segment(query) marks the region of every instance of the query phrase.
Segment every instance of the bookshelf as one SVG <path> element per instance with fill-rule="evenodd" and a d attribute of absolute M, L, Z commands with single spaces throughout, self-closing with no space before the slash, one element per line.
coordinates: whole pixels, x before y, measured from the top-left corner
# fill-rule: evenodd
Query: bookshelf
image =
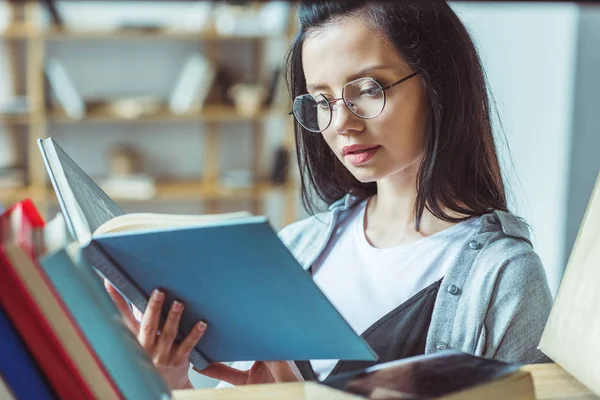
<path fill-rule="evenodd" d="M 85 30 L 42 26 L 43 3 L 30 0 L 21 2 L 9 2 L 12 16 L 10 25 L 0 36 L 10 47 L 13 80 L 25 80 L 25 87 L 14 91 L 13 96 L 27 96 L 29 107 L 28 115 L 7 116 L 3 114 L 0 119 L 6 130 L 16 135 L 26 130 L 26 162 L 27 186 L 0 189 L 0 203 L 6 205 L 30 196 L 45 214 L 57 204 L 53 191 L 49 184 L 36 141 L 38 137 L 48 137 L 48 126 L 82 125 L 81 135 L 85 135 L 85 124 L 160 124 L 165 125 L 191 122 L 203 125 L 204 149 L 202 155 L 202 179 L 159 181 L 155 183 L 156 195 L 150 200 L 162 202 L 202 202 L 205 212 L 219 212 L 219 203 L 241 200 L 251 202 L 251 211 L 260 214 L 264 212 L 263 205 L 267 197 L 274 193 L 283 197 L 283 224 L 295 221 L 298 189 L 290 173 L 286 184 L 274 184 L 266 181 L 260 164 L 264 156 L 264 121 L 271 118 L 286 118 L 283 143 L 290 151 L 293 146 L 292 122 L 288 114 L 289 108 L 288 104 L 277 104 L 263 109 L 251 116 L 239 114 L 233 105 L 207 105 L 199 112 L 173 114 L 167 104 L 161 104 L 158 109 L 150 114 L 134 118 L 126 118 L 115 113 L 109 104 L 95 104 L 86 102 L 86 117 L 80 120 L 71 119 L 60 107 L 47 108 L 45 99 L 47 98 L 44 70 L 46 59 L 46 47 L 54 42 L 107 40 L 117 46 L 119 41 L 198 41 L 204 44 L 204 55 L 210 60 L 218 63 L 221 55 L 219 45 L 224 42 L 242 42 L 252 47 L 255 57 L 254 73 L 262 74 L 265 42 L 278 37 L 270 35 L 255 35 L 247 36 L 218 34 L 210 22 L 202 32 L 192 32 L 170 29 L 149 29 Z M 220 167 L 219 148 L 220 144 L 219 131 L 220 124 L 226 122 L 245 122 L 248 126 L 247 132 L 252 138 L 252 169 L 257 177 L 252 186 L 242 189 L 229 189 L 219 183 Z M 116 202 L 129 204 L 144 200 L 122 199 L 114 195 Z M 13 49 L 15 43 L 19 43 L 25 54 L 18 55 Z M 292 34 L 289 30 L 284 37 L 289 42 Z M 25 61 L 14 61 L 24 55 Z"/>
<path fill-rule="evenodd" d="M 136 123 L 159 122 L 219 122 L 260 121 L 266 118 L 284 114 L 284 107 L 276 108 L 264 109 L 254 116 L 247 116 L 239 114 L 233 106 L 206 106 L 200 113 L 173 114 L 164 104 L 158 111 L 146 116 L 142 116 L 134 119 L 129 119 L 121 117 L 110 111 L 108 107 L 101 106 L 88 108 L 86 112 L 86 117 L 82 120 L 75 120 L 67 116 L 62 109 L 55 109 L 48 111 L 48 122 L 67 124 L 91 122 L 102 123 L 100 122 L 113 123 Z"/>

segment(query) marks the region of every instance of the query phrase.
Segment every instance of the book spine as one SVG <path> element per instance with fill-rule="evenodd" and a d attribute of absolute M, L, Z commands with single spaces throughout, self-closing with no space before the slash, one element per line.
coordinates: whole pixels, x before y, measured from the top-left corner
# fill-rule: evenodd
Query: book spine
<path fill-rule="evenodd" d="M 48 383 L 46 378 L 27 347 L 17 329 L 4 310 L 0 307 L 0 349 L 0 381 L 3 377 L 8 390 L 14 394 L 14 397 L 8 397 L 7 391 L 3 393 L 1 388 L 2 384 L 0 382 L 0 399 L 5 399 L 20 398 L 25 399 L 29 398 L 41 400 L 57 400 Z"/>
<path fill-rule="evenodd" d="M 79 372 L 75 365 L 43 315 L 12 268 L 12 263 L 4 253 L 2 246 L 0 246 L 0 286 L 0 303 L 15 326 L 40 367 L 44 371 L 49 383 L 59 398 L 70 399 L 87 399 L 94 398 L 94 394 Z"/>
<path fill-rule="evenodd" d="M 112 260 L 96 242 L 92 240 L 89 244 L 82 248 L 82 253 L 84 258 L 87 263 L 92 266 L 107 280 L 132 304 L 141 311 L 144 311 L 147 305 L 149 296 L 141 291 L 133 282 L 130 278 L 125 275 L 116 265 Z"/>
<path fill-rule="evenodd" d="M 147 307 L 149 296 L 136 286 L 132 280 L 117 267 L 115 262 L 111 258 L 102 248 L 99 244 L 92 240 L 91 242 L 82 249 L 83 256 L 87 263 L 93 267 L 106 279 L 131 303 L 139 310 L 143 312 Z M 193 349 L 190 354 L 190 361 L 194 367 L 201 370 L 207 367 L 210 363 L 197 349 Z M 178 338 L 185 337 L 183 332 L 179 331 Z"/>

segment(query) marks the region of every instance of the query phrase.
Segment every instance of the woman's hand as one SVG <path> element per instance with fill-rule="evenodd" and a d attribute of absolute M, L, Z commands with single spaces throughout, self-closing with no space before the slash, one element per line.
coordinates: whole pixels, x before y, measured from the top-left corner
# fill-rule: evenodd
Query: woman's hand
<path fill-rule="evenodd" d="M 222 380 L 236 386 L 251 384 L 260 384 L 280 382 L 285 382 L 302 381 L 304 380 L 296 366 L 292 361 L 265 361 L 254 363 L 251 369 L 243 371 L 230 367 L 222 363 L 215 363 L 202 370 L 197 370 L 194 366 L 193 370 L 211 378 Z"/>
<path fill-rule="evenodd" d="M 177 301 L 172 302 L 165 324 L 160 328 L 160 317 L 166 294 L 158 290 L 154 291 L 141 318 L 141 322 L 137 321 L 130 309 L 127 302 L 107 280 L 105 286 L 109 294 L 123 315 L 126 323 L 135 335 L 152 360 L 155 366 L 170 387 L 174 389 L 193 388 L 188 376 L 189 362 L 190 353 L 206 330 L 206 324 L 199 321 L 185 339 L 179 344 L 173 343 L 178 332 L 180 319 L 184 308 L 183 304 Z"/>

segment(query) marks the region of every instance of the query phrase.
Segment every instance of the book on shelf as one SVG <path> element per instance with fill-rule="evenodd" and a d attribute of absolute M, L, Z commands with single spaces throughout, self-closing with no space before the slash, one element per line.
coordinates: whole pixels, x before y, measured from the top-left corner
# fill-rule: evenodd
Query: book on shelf
<path fill-rule="evenodd" d="M 600 357 L 600 345 L 598 340 L 600 333 L 600 174 L 594 188 L 584 217 L 573 248 L 539 346 L 542 351 L 563 368 L 598 395 L 600 395 L 600 369 L 597 364 Z"/>
<path fill-rule="evenodd" d="M 26 186 L 26 173 L 24 169 L 15 167 L 10 167 L 6 168 L 0 167 L 0 189 L 4 189 L 17 188 Z"/>
<path fill-rule="evenodd" d="M 76 120 L 80 120 L 84 118 L 86 113 L 85 103 L 68 74 L 62 62 L 55 58 L 51 58 L 46 62 L 45 71 L 48 82 L 59 104 L 67 116 Z"/>
<path fill-rule="evenodd" d="M 5 117 L 26 116 L 30 114 L 29 102 L 26 96 L 14 96 L 0 106 L 0 116 Z"/>
<path fill-rule="evenodd" d="M 50 138 L 38 141 L 45 164 L 70 231 L 81 247 L 85 260 L 103 275 L 130 302 L 141 311 L 145 310 L 151 292 L 158 287 L 167 292 L 163 320 L 171 302 L 176 299 L 186 304 L 180 326 L 180 337 L 187 334 L 198 320 L 207 321 L 208 329 L 189 358 L 196 368 L 203 369 L 212 362 L 225 361 L 328 359 L 374 360 L 378 357 L 365 341 L 353 330 L 303 269 L 274 231 L 266 217 L 240 213 L 192 216 L 151 214 L 127 214 L 87 176 L 56 142 Z"/>
<path fill-rule="evenodd" d="M 70 241 L 64 221 L 61 215 L 45 225 L 31 201 L 23 201 L 10 208 L 1 216 L 2 238 L 0 246 L 0 304 L 14 325 L 16 333 L 23 341 L 51 390 L 46 396 L 17 396 L 17 398 L 112 399 L 140 398 L 161 400 L 170 398 L 170 390 L 133 334 L 126 326 L 119 312 L 104 289 L 102 281 L 80 258 L 78 245 Z M 21 376 L 28 385 L 36 384 L 36 376 L 31 374 L 27 377 Z M 2 373 L 2 362 L 9 362 L 4 353 L 0 368 Z M 17 367 L 24 369 L 22 361 Z"/>
<path fill-rule="evenodd" d="M 150 175 L 144 174 L 133 174 L 124 176 L 115 175 L 99 180 L 99 185 L 109 196 L 124 199 L 129 199 L 146 200 L 154 198 L 156 194 L 156 186 L 154 180 Z"/>
<path fill-rule="evenodd" d="M 217 73 L 217 69 L 213 62 L 201 54 L 195 54 L 188 57 L 184 63 L 182 70 L 178 78 L 169 100 L 169 105 L 171 112 L 178 115 L 187 113 L 200 111 L 203 107 L 213 85 Z"/>

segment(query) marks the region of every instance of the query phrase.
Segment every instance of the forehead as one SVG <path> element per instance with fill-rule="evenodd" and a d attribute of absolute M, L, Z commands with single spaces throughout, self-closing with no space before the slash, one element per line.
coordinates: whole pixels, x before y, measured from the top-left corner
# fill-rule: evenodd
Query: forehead
<path fill-rule="evenodd" d="M 332 87 L 346 83 L 347 77 L 363 69 L 381 65 L 391 67 L 399 71 L 408 70 L 407 66 L 388 39 L 365 24 L 362 19 L 353 17 L 344 19 L 338 22 L 326 26 L 308 34 L 304 42 L 302 50 L 302 58 L 305 77 L 308 85 L 327 85 Z"/>

